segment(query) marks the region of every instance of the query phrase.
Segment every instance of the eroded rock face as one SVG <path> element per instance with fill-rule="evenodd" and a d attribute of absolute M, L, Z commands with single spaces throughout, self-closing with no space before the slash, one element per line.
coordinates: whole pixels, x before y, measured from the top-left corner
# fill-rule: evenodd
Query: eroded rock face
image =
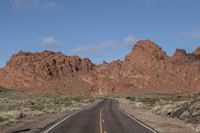
<path fill-rule="evenodd" d="M 108 64 L 97 67 L 97 71 L 102 74 L 97 75 L 98 80 L 98 84 L 103 88 L 103 93 L 124 93 L 128 94 L 133 93 L 177 93 L 194 92 L 199 91 L 199 84 L 198 82 L 200 78 L 199 73 L 200 73 L 199 69 L 200 59 L 196 55 L 192 54 L 186 53 L 186 51 L 181 49 L 177 49 L 173 57 L 169 57 L 158 45 L 153 42 L 149 40 L 143 40 L 137 42 L 133 48 L 133 49 L 126 57 L 124 61 L 118 61 Z"/>
<path fill-rule="evenodd" d="M 185 50 L 183 49 L 176 49 L 176 50 L 173 56 L 174 59 L 184 59 L 185 58 L 187 54 Z"/>
<path fill-rule="evenodd" d="M 90 93 L 91 86 L 87 83 L 78 78 L 78 74 L 83 74 L 94 70 L 95 66 L 89 59 L 85 58 L 83 59 L 77 56 L 66 56 L 59 52 L 55 53 L 51 51 L 43 51 L 45 52 L 38 53 L 24 52 L 20 52 L 12 56 L 0 76 L 0 84 L 4 84 L 2 86 L 9 88 L 27 89 L 40 90 L 46 89 L 50 91 L 54 91 L 58 90 L 59 93 L 70 94 L 77 94 L 78 90 L 75 86 L 79 88 L 84 84 L 87 88 L 81 92 L 83 92 L 83 95 Z M 69 92 L 62 92 L 62 88 L 64 90 L 66 89 L 71 91 Z"/>
<path fill-rule="evenodd" d="M 80 72 L 86 72 L 94 69 L 95 65 L 88 59 L 87 58 L 81 59 L 80 57 L 76 56 L 66 56 L 61 53 L 56 53 L 49 51 L 43 51 L 45 52 L 38 53 L 24 52 L 20 52 L 12 56 L 10 60 L 7 64 L 6 69 L 9 69 L 9 71 L 18 71 L 26 73 L 26 72 L 36 74 L 44 78 L 61 77 L 75 73 Z"/>
<path fill-rule="evenodd" d="M 168 57 L 164 51 L 162 51 L 162 49 L 157 45 L 153 42 L 149 40 L 141 40 L 143 41 L 138 41 L 133 48 L 132 52 L 131 52 L 126 56 L 125 61 L 137 61 L 141 63 L 146 63 L 144 62 L 149 63 L 145 61 L 154 61 L 154 62 L 166 60 Z"/>
<path fill-rule="evenodd" d="M 200 47 L 198 47 L 193 53 L 194 55 L 199 56 L 200 54 Z"/>
<path fill-rule="evenodd" d="M 126 56 L 124 61 L 117 60 L 110 63 L 106 63 L 99 65 L 95 65 L 87 58 L 83 59 L 77 56 L 66 56 L 61 53 L 56 53 L 49 51 L 45 51 L 40 53 L 20 52 L 12 56 L 6 67 L 0 70 L 0 86 L 8 88 L 13 88 L 27 90 L 35 90 L 41 92 L 45 92 L 72 95 L 89 95 L 112 94 L 121 94 L 144 93 L 194 93 L 200 91 L 200 62 L 199 49 L 192 53 L 188 53 L 182 49 L 177 49 L 172 57 L 170 57 L 155 43 L 149 40 L 142 40 L 137 42 L 130 53 Z"/>

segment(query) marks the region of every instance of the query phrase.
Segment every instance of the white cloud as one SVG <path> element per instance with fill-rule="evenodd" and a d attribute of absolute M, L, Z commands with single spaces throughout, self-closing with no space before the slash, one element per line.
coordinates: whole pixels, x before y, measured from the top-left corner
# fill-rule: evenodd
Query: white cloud
<path fill-rule="evenodd" d="M 110 41 L 112 40 L 108 41 L 107 41 L 99 43 L 102 48 L 113 49 L 117 48 L 118 47 L 118 43 L 114 41 Z"/>
<path fill-rule="evenodd" d="M 124 39 L 124 43 L 127 44 L 132 47 L 136 42 L 137 40 L 134 36 L 130 35 L 128 36 Z"/>
<path fill-rule="evenodd" d="M 63 44 L 63 42 L 56 39 L 52 37 L 47 37 L 42 39 L 41 38 L 40 44 L 42 44 L 44 46 L 61 46 L 59 45 Z"/>
<path fill-rule="evenodd" d="M 182 38 L 183 37 L 186 37 L 192 39 L 200 39 L 200 30 L 195 30 L 191 32 L 185 32 L 181 33 Z"/>
<path fill-rule="evenodd" d="M 102 56 L 104 53 L 99 49 L 94 47 L 88 46 L 86 47 L 78 47 L 74 49 L 71 51 L 70 52 L 74 54 L 79 54 L 87 56 Z"/>
<path fill-rule="evenodd" d="M 136 43 L 136 41 L 135 37 L 131 36 L 127 36 L 127 37 L 123 39 L 123 40 L 119 42 L 113 41 L 108 41 L 102 42 L 92 45 L 88 45 L 84 47 L 78 47 L 70 51 L 70 53 L 74 54 L 78 54 L 84 56 L 89 56 L 87 57 L 94 56 L 107 56 L 111 55 L 111 56 L 116 54 L 118 52 L 125 48 L 126 48 L 132 45 L 132 47 L 135 41 Z"/>
<path fill-rule="evenodd" d="M 95 45 L 90 45 L 83 47 L 81 46 L 74 49 L 70 51 L 71 53 L 76 54 L 80 54 L 86 56 L 103 56 L 107 55 L 114 54 L 114 52 L 116 48 L 119 45 L 117 44 L 112 41 L 105 41 L 107 42 L 102 42 Z"/>
<path fill-rule="evenodd" d="M 58 9 L 63 9 L 63 7 L 59 4 L 55 2 L 51 1 L 47 1 L 45 2 L 41 0 L 10 0 L 10 4 L 15 8 L 18 10 L 50 10 L 55 9 L 53 10 Z"/>

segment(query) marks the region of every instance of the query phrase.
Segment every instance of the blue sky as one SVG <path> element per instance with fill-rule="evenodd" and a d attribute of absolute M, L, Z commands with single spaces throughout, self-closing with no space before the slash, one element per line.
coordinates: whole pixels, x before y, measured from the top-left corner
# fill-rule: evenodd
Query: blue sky
<path fill-rule="evenodd" d="M 13 54 L 21 50 L 33 52 L 47 50 L 60 51 L 67 55 L 78 55 L 82 57 L 89 57 L 94 63 L 100 63 L 104 60 L 108 62 L 117 59 L 122 59 L 131 51 L 132 45 L 135 41 L 142 39 L 150 39 L 158 44 L 170 55 L 172 55 L 176 48 L 183 48 L 190 52 L 191 52 L 200 45 L 200 0 L 0 0 L 0 67 L 4 66 L 12 54 Z"/>

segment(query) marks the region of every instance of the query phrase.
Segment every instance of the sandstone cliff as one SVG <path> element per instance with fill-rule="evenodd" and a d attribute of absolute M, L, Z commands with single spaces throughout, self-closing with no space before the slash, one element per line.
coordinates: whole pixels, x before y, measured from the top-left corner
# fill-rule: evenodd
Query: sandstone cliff
<path fill-rule="evenodd" d="M 91 89 L 91 85 L 84 81 L 78 78 L 78 75 L 86 73 L 95 69 L 95 65 L 87 58 L 83 59 L 77 56 L 66 56 L 61 53 L 56 53 L 49 51 L 43 51 L 45 52 L 38 53 L 24 52 L 20 52 L 12 56 L 8 62 L 5 68 L 3 68 L 0 77 L 0 86 L 8 88 L 11 88 L 23 90 L 27 90 L 43 92 L 74 95 L 88 95 Z"/>
<path fill-rule="evenodd" d="M 149 40 L 141 40 L 136 43 L 131 52 L 127 55 L 123 61 L 119 60 L 99 65 L 94 65 L 89 59 L 85 58 L 83 59 L 77 56 L 66 56 L 61 53 L 56 53 L 49 51 L 45 51 L 40 53 L 20 52 L 12 56 L 5 67 L 0 70 L 0 86 L 14 89 L 36 91 L 47 93 L 52 93 L 72 95 L 88 95 L 111 94 L 120 94 L 143 93 L 195 93 L 200 91 L 200 48 L 196 49 L 193 53 L 188 53 L 182 49 L 177 49 L 172 57 L 168 56 L 157 44 Z"/>
<path fill-rule="evenodd" d="M 200 91 L 199 87 L 200 87 L 199 81 L 200 77 L 200 59 L 196 52 L 196 54 L 186 53 L 186 51 L 181 49 L 177 49 L 173 57 L 169 57 L 158 45 L 153 42 L 149 40 L 143 40 L 137 42 L 130 53 L 126 56 L 124 61 L 115 61 L 109 64 L 103 64 L 96 68 L 97 73 L 97 83 L 100 88 L 100 92 L 107 93 L 122 93 L 126 94 L 135 93 L 185 93 L 189 92 L 193 93 Z"/>

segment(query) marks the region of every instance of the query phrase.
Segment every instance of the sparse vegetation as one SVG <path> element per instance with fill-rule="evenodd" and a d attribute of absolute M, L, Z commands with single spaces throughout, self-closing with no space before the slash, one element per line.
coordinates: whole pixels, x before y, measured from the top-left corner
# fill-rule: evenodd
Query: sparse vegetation
<path fill-rule="evenodd" d="M 96 99 L 92 97 L 79 97 L 65 96 L 45 95 L 32 94 L 30 93 L 18 92 L 11 90 L 0 88 L 0 129 L 5 126 L 14 124 L 19 120 L 25 118 L 32 117 L 44 114 L 45 113 L 52 113 L 67 112 L 76 110 L 84 107 L 91 103 L 95 102 Z"/>
<path fill-rule="evenodd" d="M 145 105 L 152 106 L 161 100 L 160 99 L 160 98 L 156 96 L 151 96 L 153 97 L 137 97 L 136 101 L 139 102 L 141 102 L 145 104 Z"/>
<path fill-rule="evenodd" d="M 81 100 L 81 98 L 79 97 L 73 97 L 72 99 L 77 102 L 80 102 Z"/>
<path fill-rule="evenodd" d="M 129 96 L 125 98 L 127 99 L 134 102 L 136 99 L 137 98 L 133 97 L 132 97 Z"/>
<path fill-rule="evenodd" d="M 4 122 L 6 119 L 2 117 L 0 117 L 0 122 Z"/>
<path fill-rule="evenodd" d="M 131 96 L 125 98 L 129 100 L 130 100 L 131 103 L 136 105 L 136 107 L 138 107 L 145 108 L 150 110 L 154 113 L 158 115 L 166 115 L 172 117 L 176 117 L 186 122 L 190 122 L 196 124 L 200 124 L 200 99 L 199 95 L 195 95 L 191 96 L 187 95 L 188 96 L 162 96 L 157 95 L 153 96 L 135 96 L 131 97 Z"/>
<path fill-rule="evenodd" d="M 152 106 L 158 102 L 160 102 L 160 97 L 156 96 L 147 97 L 141 96 L 131 96 L 133 97 L 130 96 L 125 98 L 129 100 L 132 102 L 139 102 L 149 106 Z"/>

